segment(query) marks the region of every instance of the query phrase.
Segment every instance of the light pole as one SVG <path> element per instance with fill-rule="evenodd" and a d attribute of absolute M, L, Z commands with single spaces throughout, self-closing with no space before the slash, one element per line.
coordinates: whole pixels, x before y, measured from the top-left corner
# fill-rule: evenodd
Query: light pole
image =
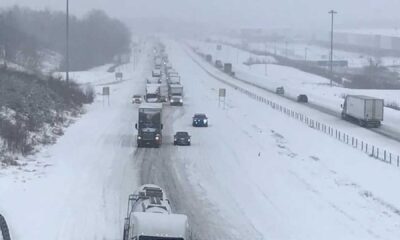
<path fill-rule="evenodd" d="M 69 80 L 69 0 L 66 0 L 66 81 L 68 84 Z"/>
<path fill-rule="evenodd" d="M 285 55 L 287 59 L 288 57 L 288 41 L 285 41 Z"/>
<path fill-rule="evenodd" d="M 305 63 L 307 60 L 307 56 L 308 48 L 306 46 L 305 51 Z"/>
<path fill-rule="evenodd" d="M 334 14 L 337 14 L 337 12 L 333 10 L 332 10 L 328 12 L 330 13 L 328 14 L 331 14 L 331 43 L 330 60 L 330 71 L 331 75 L 330 82 L 330 86 L 332 87 L 333 68 L 333 28 Z"/>

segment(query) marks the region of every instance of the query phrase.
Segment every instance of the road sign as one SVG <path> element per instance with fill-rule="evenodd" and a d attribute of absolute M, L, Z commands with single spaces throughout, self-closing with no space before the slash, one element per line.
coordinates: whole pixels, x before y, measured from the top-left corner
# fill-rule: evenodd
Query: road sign
<path fill-rule="evenodd" d="M 115 78 L 118 79 L 122 79 L 123 77 L 123 73 L 121 72 L 116 72 L 115 74 Z"/>
<path fill-rule="evenodd" d="M 226 95 L 226 89 L 224 88 L 220 88 L 219 91 L 219 97 L 225 97 Z"/>
<path fill-rule="evenodd" d="M 102 90 L 103 94 L 101 95 L 105 96 L 109 96 L 110 94 L 110 87 L 103 87 L 103 92 Z"/>
<path fill-rule="evenodd" d="M 104 87 L 102 88 L 103 102 L 103 107 L 104 105 L 104 98 L 107 97 L 107 101 L 109 106 L 110 104 L 110 87 Z"/>

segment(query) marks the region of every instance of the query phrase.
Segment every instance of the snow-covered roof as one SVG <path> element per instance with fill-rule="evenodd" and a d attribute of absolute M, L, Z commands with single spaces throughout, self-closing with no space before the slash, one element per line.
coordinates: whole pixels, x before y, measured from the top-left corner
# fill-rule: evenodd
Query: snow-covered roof
<path fill-rule="evenodd" d="M 143 108 L 158 109 L 162 109 L 162 103 L 152 103 L 144 102 L 139 106 L 139 108 Z"/>
<path fill-rule="evenodd" d="M 357 98 L 371 100 L 380 100 L 379 98 L 363 95 L 348 95 L 348 97 L 352 97 Z"/>
<path fill-rule="evenodd" d="M 133 231 L 135 236 L 141 236 L 139 235 L 148 236 L 161 236 L 166 237 L 185 238 L 188 224 L 187 216 L 179 214 L 170 214 L 154 213 L 150 213 L 134 212 L 131 217 L 131 224 L 132 222 L 134 227 Z"/>

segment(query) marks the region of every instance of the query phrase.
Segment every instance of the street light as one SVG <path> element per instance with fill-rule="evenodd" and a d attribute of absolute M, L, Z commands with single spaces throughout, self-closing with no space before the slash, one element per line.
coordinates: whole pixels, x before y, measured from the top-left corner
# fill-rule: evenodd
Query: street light
<path fill-rule="evenodd" d="M 308 49 L 309 48 L 305 47 L 305 63 L 307 60 L 307 55 Z"/>
<path fill-rule="evenodd" d="M 69 80 L 69 0 L 66 0 L 66 81 L 68 84 Z"/>
<path fill-rule="evenodd" d="M 337 14 L 337 12 L 333 10 L 332 10 L 327 13 L 331 14 L 331 44 L 330 61 L 330 71 L 331 75 L 330 82 L 330 86 L 332 87 L 333 68 L 333 28 L 334 14 Z"/>

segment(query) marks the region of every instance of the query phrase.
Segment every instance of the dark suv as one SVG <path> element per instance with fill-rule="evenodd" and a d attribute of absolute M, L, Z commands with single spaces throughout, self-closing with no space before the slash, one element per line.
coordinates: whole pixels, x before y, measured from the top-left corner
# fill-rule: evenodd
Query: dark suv
<path fill-rule="evenodd" d="M 174 136 L 174 145 L 191 145 L 191 136 L 187 133 L 189 132 L 177 132 Z"/>
<path fill-rule="evenodd" d="M 301 95 L 298 95 L 297 100 L 297 102 L 308 103 L 308 99 L 307 95 L 303 94 L 299 94 Z"/>
<path fill-rule="evenodd" d="M 206 115 L 204 114 L 196 114 L 193 116 L 192 125 L 192 126 L 197 127 L 208 127 L 208 119 Z"/>

